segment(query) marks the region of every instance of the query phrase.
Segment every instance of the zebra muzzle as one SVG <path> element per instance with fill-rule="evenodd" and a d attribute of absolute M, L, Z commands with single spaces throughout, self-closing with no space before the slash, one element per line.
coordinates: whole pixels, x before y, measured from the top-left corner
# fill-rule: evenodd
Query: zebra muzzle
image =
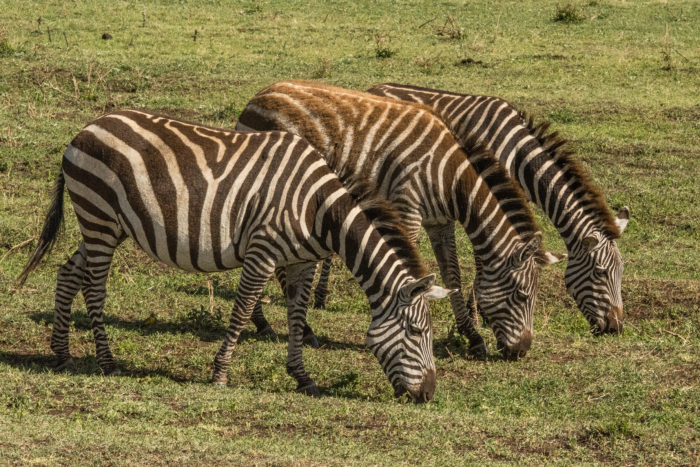
<path fill-rule="evenodd" d="M 623 329 L 623 311 L 621 307 L 611 307 L 609 311 L 605 314 L 606 328 L 604 332 L 612 334 L 621 334 Z"/>
<path fill-rule="evenodd" d="M 519 340 L 514 344 L 510 346 L 501 344 L 499 342 L 499 348 L 503 352 L 504 359 L 514 361 L 525 356 L 531 345 L 533 338 L 533 333 L 529 329 L 522 332 Z"/>
<path fill-rule="evenodd" d="M 394 394 L 397 399 L 407 393 L 410 395 L 414 403 L 426 403 L 432 400 L 436 384 L 436 374 L 434 369 L 424 371 L 422 383 L 408 386 L 396 386 L 394 389 Z"/>

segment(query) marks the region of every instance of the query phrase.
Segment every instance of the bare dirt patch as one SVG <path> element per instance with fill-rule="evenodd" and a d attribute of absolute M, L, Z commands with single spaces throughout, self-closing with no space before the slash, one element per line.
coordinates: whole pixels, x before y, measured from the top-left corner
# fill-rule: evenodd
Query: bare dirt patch
<path fill-rule="evenodd" d="M 673 320 L 693 318 L 697 319 L 700 312 L 700 284 L 695 281 L 671 280 L 628 280 L 623 282 L 623 300 L 626 318 L 631 320 L 660 319 L 668 319 Z"/>

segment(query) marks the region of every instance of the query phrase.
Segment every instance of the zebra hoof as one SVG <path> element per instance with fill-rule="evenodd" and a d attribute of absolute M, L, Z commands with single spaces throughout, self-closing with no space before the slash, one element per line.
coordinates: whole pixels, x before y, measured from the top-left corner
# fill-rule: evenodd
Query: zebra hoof
<path fill-rule="evenodd" d="M 227 385 L 228 384 L 224 381 L 212 381 L 212 384 L 216 387 L 221 389 L 225 389 Z"/>
<path fill-rule="evenodd" d="M 470 355 L 477 359 L 481 360 L 485 360 L 489 352 L 488 348 L 485 343 L 482 341 L 471 346 L 468 351 Z"/>
<path fill-rule="evenodd" d="M 306 344 L 315 349 L 316 349 L 320 348 L 320 344 L 317 338 L 314 334 L 310 334 L 305 336 L 304 336 L 303 340 L 304 344 Z"/>
<path fill-rule="evenodd" d="M 302 387 L 298 386 L 296 390 L 299 393 L 301 393 L 311 397 L 320 397 L 320 393 L 317 386 L 316 386 L 314 382 L 310 384 Z"/>
<path fill-rule="evenodd" d="M 276 336 L 277 337 L 275 332 L 271 327 L 269 324 L 266 327 L 261 330 L 257 331 L 256 334 L 258 337 L 265 338 L 271 340 L 275 340 Z"/>
<path fill-rule="evenodd" d="M 73 358 L 71 357 L 67 357 L 69 358 L 59 358 L 59 360 L 57 364 L 54 369 L 54 371 L 59 372 L 63 372 L 69 369 L 70 368 L 72 368 L 75 362 Z"/>
<path fill-rule="evenodd" d="M 315 301 L 314 304 L 314 308 L 317 309 L 325 309 L 326 307 L 325 301 Z"/>

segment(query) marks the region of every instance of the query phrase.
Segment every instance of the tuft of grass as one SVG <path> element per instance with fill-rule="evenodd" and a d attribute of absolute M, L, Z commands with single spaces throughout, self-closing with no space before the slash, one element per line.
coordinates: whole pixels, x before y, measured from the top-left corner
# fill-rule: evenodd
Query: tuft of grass
<path fill-rule="evenodd" d="M 441 26 L 437 26 L 435 29 L 435 35 L 451 40 L 461 40 L 464 32 L 463 28 L 458 27 L 453 17 L 448 15 L 446 18 L 445 23 Z"/>
<path fill-rule="evenodd" d="M 332 60 L 325 58 L 319 60 L 317 67 L 311 74 L 312 79 L 321 79 L 328 78 L 333 67 L 333 63 Z"/>
<path fill-rule="evenodd" d="M 388 33 L 382 32 L 374 35 L 375 45 L 375 57 L 380 59 L 384 59 L 393 57 L 396 53 L 396 51 L 390 48 L 391 37 Z"/>
<path fill-rule="evenodd" d="M 9 57 L 15 54 L 15 48 L 11 45 L 7 36 L 3 29 L 0 29 L 0 57 Z"/>
<path fill-rule="evenodd" d="M 560 22 L 570 24 L 574 24 L 583 22 L 586 18 L 582 11 L 576 6 L 570 3 L 568 3 L 562 6 L 557 3 L 555 13 L 552 19 L 556 22 Z"/>

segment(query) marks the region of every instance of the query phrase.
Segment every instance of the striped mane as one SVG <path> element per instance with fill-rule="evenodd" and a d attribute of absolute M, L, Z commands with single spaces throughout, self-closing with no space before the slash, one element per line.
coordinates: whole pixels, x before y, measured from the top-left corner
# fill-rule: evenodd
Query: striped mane
<path fill-rule="evenodd" d="M 493 193 L 497 193 L 501 208 L 507 215 L 510 222 L 524 241 L 528 241 L 533 233 L 538 231 L 532 212 L 527 208 L 528 202 L 523 190 L 513 180 L 506 169 L 489 148 L 475 138 L 471 136 L 462 145 L 463 151 L 476 172 L 480 174 Z"/>
<path fill-rule="evenodd" d="M 525 122 L 529 132 L 542 146 L 543 150 L 558 167 L 567 174 L 568 178 L 580 184 L 585 188 L 584 192 L 578 195 L 578 201 L 584 204 L 586 212 L 597 220 L 598 226 L 602 229 L 605 236 L 611 239 L 616 239 L 620 237 L 620 232 L 602 194 L 594 185 L 589 176 L 583 169 L 567 146 L 568 140 L 560 136 L 557 131 L 548 132 L 550 125 L 549 121 L 536 124 L 533 116 L 524 112 L 519 112 L 520 118 Z"/>

